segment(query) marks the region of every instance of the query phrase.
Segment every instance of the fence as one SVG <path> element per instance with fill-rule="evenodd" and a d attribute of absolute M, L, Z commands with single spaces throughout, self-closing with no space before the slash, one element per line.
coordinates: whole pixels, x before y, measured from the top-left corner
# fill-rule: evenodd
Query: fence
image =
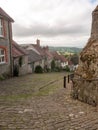
<path fill-rule="evenodd" d="M 74 77 L 74 73 L 67 76 L 64 76 L 64 87 L 65 89 L 67 85 L 67 81 L 69 84 L 70 80 L 72 80 Z"/>
<path fill-rule="evenodd" d="M 73 82 L 73 77 L 75 81 L 76 80 L 80 81 L 78 80 L 83 81 L 88 81 L 89 82 L 94 81 L 98 81 L 98 77 L 90 79 L 78 78 L 74 78 L 74 73 L 67 76 L 64 76 L 64 88 L 66 88 L 67 84 L 68 81 L 69 84 L 70 80 Z M 67 79 L 68 79 L 69 80 L 67 80 Z"/>

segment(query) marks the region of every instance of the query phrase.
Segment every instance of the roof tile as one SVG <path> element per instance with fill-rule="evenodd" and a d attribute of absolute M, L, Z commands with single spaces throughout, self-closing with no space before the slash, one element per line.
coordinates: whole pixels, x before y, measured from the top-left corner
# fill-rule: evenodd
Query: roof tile
<path fill-rule="evenodd" d="M 24 55 L 28 55 L 27 54 L 26 50 L 25 50 L 21 47 L 14 41 L 12 41 L 12 56 L 15 57 L 19 57 Z"/>

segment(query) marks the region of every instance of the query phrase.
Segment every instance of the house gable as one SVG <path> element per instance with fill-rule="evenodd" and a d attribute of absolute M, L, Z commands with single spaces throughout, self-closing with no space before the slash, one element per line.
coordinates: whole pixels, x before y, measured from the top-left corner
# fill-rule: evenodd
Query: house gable
<path fill-rule="evenodd" d="M 13 74 L 12 73 L 12 58 L 11 51 L 13 50 L 11 50 L 12 34 L 12 27 L 11 22 L 15 22 L 14 21 L 1 7 L 0 9 L 0 58 L 1 56 L 0 60 L 1 64 L 0 62 L 0 75 L 5 74 L 5 73 L 9 75 Z"/>

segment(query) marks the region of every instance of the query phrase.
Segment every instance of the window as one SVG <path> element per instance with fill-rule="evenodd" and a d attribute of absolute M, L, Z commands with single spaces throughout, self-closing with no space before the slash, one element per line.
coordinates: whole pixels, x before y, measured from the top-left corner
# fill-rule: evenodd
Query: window
<path fill-rule="evenodd" d="M 0 49 L 0 64 L 2 64 L 6 62 L 5 59 L 5 50 L 1 48 Z"/>
<path fill-rule="evenodd" d="M 2 19 L 0 19 L 0 36 L 3 36 L 3 28 Z"/>

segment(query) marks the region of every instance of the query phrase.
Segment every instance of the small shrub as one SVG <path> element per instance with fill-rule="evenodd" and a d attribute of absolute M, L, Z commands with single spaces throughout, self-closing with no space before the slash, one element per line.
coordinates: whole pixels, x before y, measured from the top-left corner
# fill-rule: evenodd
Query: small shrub
<path fill-rule="evenodd" d="M 7 73 L 3 73 L 2 76 L 5 78 L 3 79 L 7 79 L 11 77 L 11 75 Z"/>
<path fill-rule="evenodd" d="M 0 75 L 0 80 L 4 80 L 6 78 L 2 75 Z"/>
<path fill-rule="evenodd" d="M 36 65 L 35 72 L 36 73 L 43 73 L 43 70 L 41 66 L 39 64 L 37 67 Z"/>
<path fill-rule="evenodd" d="M 0 80 L 4 80 L 10 78 L 12 76 L 8 73 L 2 73 L 0 76 Z"/>
<path fill-rule="evenodd" d="M 52 60 L 51 65 L 51 70 L 54 71 L 55 69 L 55 62 L 56 61 Z"/>
<path fill-rule="evenodd" d="M 65 71 L 70 72 L 70 68 L 67 66 L 66 65 Z"/>

